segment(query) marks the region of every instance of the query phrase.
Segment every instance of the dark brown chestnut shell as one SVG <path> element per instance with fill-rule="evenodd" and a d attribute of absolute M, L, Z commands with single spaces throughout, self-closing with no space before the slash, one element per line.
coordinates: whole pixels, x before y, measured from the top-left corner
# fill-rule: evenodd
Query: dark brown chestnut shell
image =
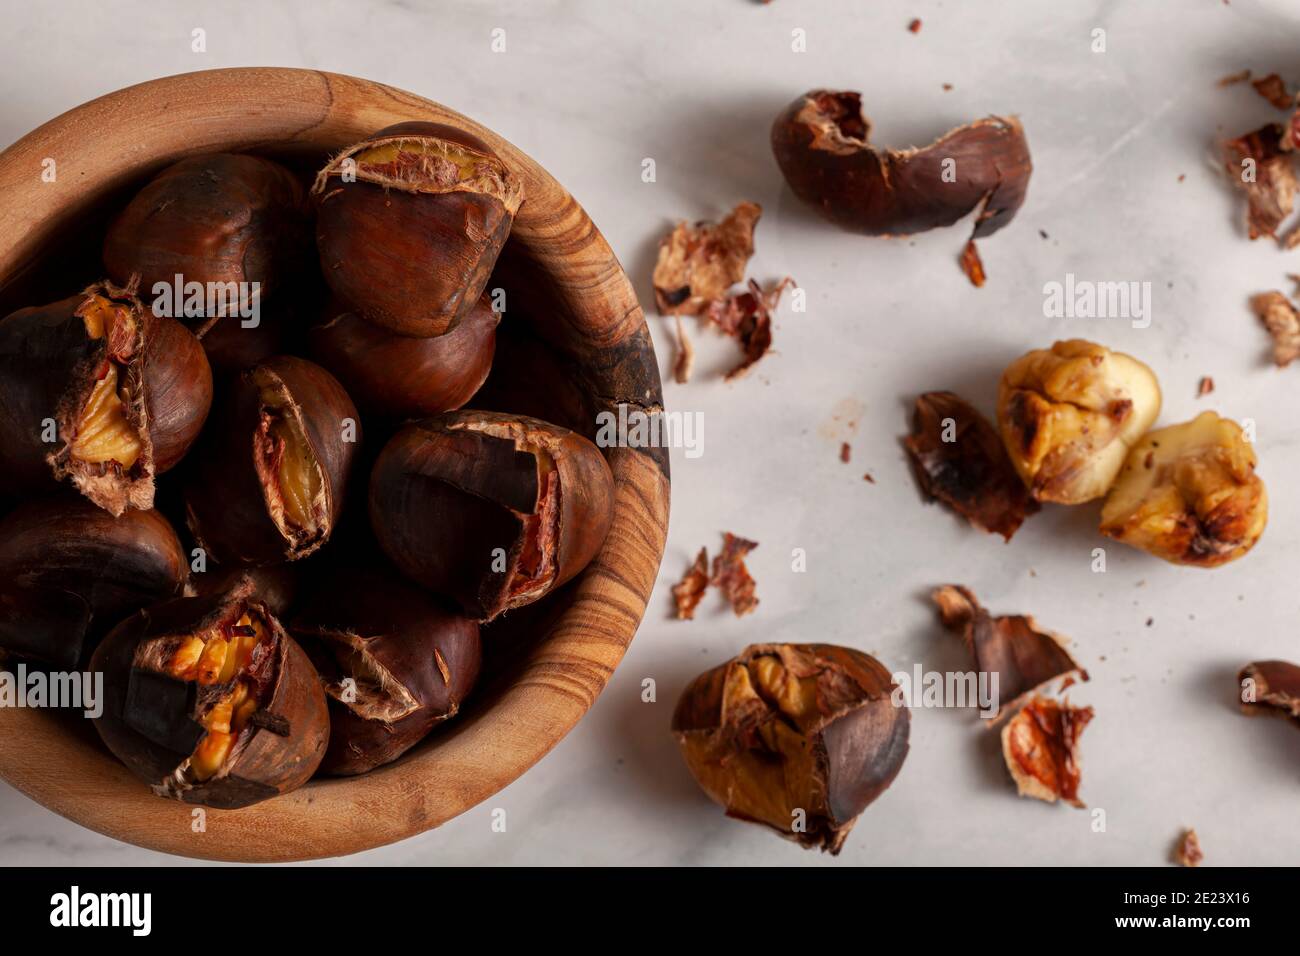
<path fill-rule="evenodd" d="M 180 540 L 167 520 L 159 512 L 130 510 L 117 519 L 79 496 L 61 492 L 58 496 L 27 501 L 0 521 L 0 648 L 69 671 L 84 663 L 100 638 L 126 617 L 145 606 L 179 595 L 188 569 Z"/>
<path fill-rule="evenodd" d="M 250 581 L 227 592 L 201 597 L 181 598 L 143 610 L 124 621 L 104 640 L 90 662 L 92 671 L 104 674 L 104 712 L 94 723 L 106 746 L 158 795 L 225 810 L 244 807 L 297 788 L 312 776 L 324 755 L 329 736 L 329 715 L 317 674 L 304 652 L 284 631 L 279 622 L 259 600 Z M 250 605 L 269 626 L 270 655 L 269 674 L 259 710 L 241 738 L 241 749 L 215 777 L 201 782 L 186 782 L 178 771 L 207 732 L 196 718 L 210 704 L 209 689 L 175 679 L 157 668 L 156 661 L 169 640 L 194 634 L 234 620 Z"/>
<path fill-rule="evenodd" d="M 452 612 L 438 599 L 387 571 L 339 568 L 319 578 L 289 628 L 315 664 L 329 701 L 331 720 L 330 744 L 320 770 L 335 775 L 358 775 L 399 758 L 438 725 L 455 716 L 477 680 L 482 660 L 478 623 Z"/>

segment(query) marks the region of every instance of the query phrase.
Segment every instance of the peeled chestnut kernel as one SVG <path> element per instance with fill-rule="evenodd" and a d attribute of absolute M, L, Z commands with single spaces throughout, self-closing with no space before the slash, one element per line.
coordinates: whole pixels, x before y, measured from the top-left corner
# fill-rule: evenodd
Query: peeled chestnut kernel
<path fill-rule="evenodd" d="M 379 455 L 372 472 L 369 493 L 370 522 L 381 547 L 393 563 L 413 581 L 453 599 L 468 616 L 483 621 L 536 600 L 576 576 L 601 548 L 612 521 L 614 492 L 612 473 L 595 445 L 575 433 L 536 419 L 469 410 L 448 413 L 408 425 L 396 433 Z"/>
<path fill-rule="evenodd" d="M 999 388 L 997 417 L 1001 436 L 1014 466 L 1036 500 L 1078 505 L 1106 494 L 1121 468 L 1129 450 L 1154 422 L 1161 408 L 1161 392 L 1154 373 L 1143 363 L 1127 355 L 1084 340 L 1057 341 L 1050 349 L 1033 350 L 1015 361 L 1004 371 Z"/>
<path fill-rule="evenodd" d="M 331 319 L 308 330 L 310 356 L 338 377 L 362 412 L 395 419 L 415 418 L 458 409 L 471 399 L 485 381 L 492 366 L 499 315 L 483 297 L 460 323 L 443 335 L 423 338 L 400 335 L 367 321 L 340 305 Z"/>
<path fill-rule="evenodd" d="M 448 333 L 471 312 L 483 292 L 523 198 L 522 180 L 480 138 L 452 126 L 428 122 L 408 122 L 390 126 L 338 154 L 320 171 L 312 191 L 317 205 L 317 245 L 324 277 L 330 288 L 369 321 L 399 334 L 424 337 Z"/>
<path fill-rule="evenodd" d="M 187 572 L 186 557 L 175 532 L 165 518 L 156 511 L 129 511 L 116 519 L 89 502 L 69 493 L 26 502 L 0 521 L 0 648 L 68 671 L 76 668 L 88 658 L 97 641 L 119 622 L 142 607 L 179 595 Z"/>
<path fill-rule="evenodd" d="M 56 481 L 67 480 L 93 502 L 117 516 L 128 508 L 147 509 L 153 506 L 155 476 L 178 463 L 203 427 L 212 399 L 211 375 L 203 349 L 179 322 L 146 313 L 132 291 L 101 282 L 80 294 L 45 306 L 21 309 L 0 320 L 0 482 L 21 495 L 44 490 Z"/>
<path fill-rule="evenodd" d="M 844 228 L 871 235 L 906 235 L 953 224 L 978 208 L 972 239 L 990 235 L 1011 221 L 1024 201 L 1032 165 L 1023 129 L 1015 117 L 987 117 L 953 130 L 926 147 L 906 150 L 878 149 L 870 144 L 871 122 L 862 114 L 859 92 L 814 90 L 794 100 L 772 125 L 771 142 L 778 165 L 795 195 Z"/>
<path fill-rule="evenodd" d="M 140 275 L 142 293 L 152 296 L 158 283 L 171 287 L 178 283 L 222 284 L 229 304 L 221 312 L 229 315 L 240 302 L 240 287 L 228 288 L 226 283 L 243 283 L 243 298 L 249 302 L 263 300 L 292 276 L 304 260 L 302 250 L 309 242 L 309 210 L 302 187 L 289 169 L 259 156 L 219 153 L 187 157 L 161 171 L 137 193 L 109 227 L 102 250 L 105 267 L 112 279 L 124 284 L 132 275 Z M 183 318 L 179 306 L 171 314 Z"/>
<path fill-rule="evenodd" d="M 1214 567 L 1233 561 L 1248 552 L 1260 538 L 1267 522 L 1267 493 L 1263 482 L 1256 474 L 1257 456 L 1238 425 L 1207 410 L 1188 422 L 1151 431 L 1133 446 L 1101 512 L 1101 533 L 1177 564 Z"/>
<path fill-rule="evenodd" d="M 194 467 L 188 470 L 185 500 L 189 523 L 201 546 L 219 562 L 257 564 L 297 560 L 315 552 L 327 541 L 340 516 L 352 463 L 362 435 L 358 412 L 341 385 L 325 369 L 303 359 L 282 355 L 245 371 L 232 383 L 214 421 L 196 450 Z"/>
<path fill-rule="evenodd" d="M 320 579 L 289 628 L 315 664 L 330 704 L 330 742 L 321 769 L 329 774 L 356 775 L 393 761 L 423 739 L 437 725 L 455 716 L 478 678 L 481 656 L 478 624 L 447 609 L 439 599 L 387 573 L 356 568 L 340 568 Z"/>
<path fill-rule="evenodd" d="M 222 809 L 240 808 L 298 788 L 310 778 L 321 762 L 330 735 L 327 706 L 312 664 L 257 595 L 251 580 L 229 591 L 204 597 L 177 599 L 137 613 L 116 627 L 95 653 L 90 668 L 104 675 L 105 707 L 95 726 L 107 747 L 159 796 Z"/>
<path fill-rule="evenodd" d="M 738 657 L 697 677 L 685 690 L 675 709 L 672 727 L 688 766 L 705 793 L 735 818 L 764 824 L 805 846 L 838 853 L 859 815 L 893 782 L 907 754 L 910 718 L 905 703 L 895 701 L 890 673 L 878 660 L 862 652 L 830 645 L 761 644 L 748 646 Z"/>

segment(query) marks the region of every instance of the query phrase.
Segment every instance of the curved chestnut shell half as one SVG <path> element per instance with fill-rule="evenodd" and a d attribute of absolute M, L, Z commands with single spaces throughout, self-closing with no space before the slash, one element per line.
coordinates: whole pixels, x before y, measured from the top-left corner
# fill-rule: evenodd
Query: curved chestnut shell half
<path fill-rule="evenodd" d="M 114 281 L 125 283 L 138 274 L 143 295 L 153 298 L 163 285 L 174 290 L 176 282 L 202 284 L 205 293 L 217 283 L 223 293 L 232 288 L 236 295 L 225 301 L 238 304 L 240 290 L 225 283 L 241 283 L 246 301 L 261 301 L 290 279 L 304 261 L 303 249 L 310 242 L 309 209 L 302 186 L 290 171 L 272 160 L 250 155 L 219 153 L 187 157 L 161 171 L 137 193 L 109 227 L 103 247 L 104 266 Z M 181 319 L 187 311 L 174 304 L 167 314 Z M 197 322 L 207 315 L 206 293 L 203 314 L 188 316 Z M 220 314 L 232 314 L 230 305 L 213 310 Z"/>
<path fill-rule="evenodd" d="M 926 147 L 906 150 L 878 149 L 869 143 L 871 123 L 862 113 L 859 92 L 814 90 L 794 100 L 773 123 L 770 140 L 778 165 L 794 193 L 832 221 L 852 231 L 872 235 L 906 235 L 953 224 L 980 207 L 971 239 L 991 235 L 1012 220 L 1024 200 L 1032 165 L 1023 130 L 1017 118 L 987 117 L 953 130 Z"/>
<path fill-rule="evenodd" d="M 487 621 L 509 609 L 532 603 L 578 574 L 601 548 L 613 517 L 613 477 L 597 446 L 573 432 L 532 418 L 464 409 L 412 423 L 397 432 L 381 452 L 372 471 L 369 494 L 371 524 L 380 545 L 391 561 L 412 580 L 454 600 L 468 616 Z"/>
<path fill-rule="evenodd" d="M 484 297 L 453 330 L 439 336 L 423 338 L 399 335 L 365 320 L 342 306 L 331 319 L 309 330 L 309 354 L 338 378 L 363 412 L 393 419 L 415 418 L 460 408 L 476 394 L 492 367 L 499 316 Z"/>
<path fill-rule="evenodd" d="M 212 401 L 212 376 L 205 354 L 194 336 L 177 321 L 146 312 L 131 290 L 100 282 L 78 295 L 44 306 L 18 310 L 0 321 L 0 482 L 19 494 L 40 491 L 66 479 L 89 499 L 117 516 L 128 508 L 148 509 L 153 506 L 155 476 L 178 464 L 198 436 Z"/>
<path fill-rule="evenodd" d="M 860 813 L 891 784 L 907 755 L 910 719 L 905 703 L 896 697 L 890 674 L 876 658 L 852 649 L 828 645 L 761 644 L 748 647 L 734 659 L 697 677 L 685 690 L 675 709 L 672 727 L 688 766 L 705 793 L 735 818 L 764 824 L 803 846 L 838 853 Z"/>
<path fill-rule="evenodd" d="M 85 661 L 99 639 L 126 617 L 143 607 L 179 595 L 188 570 L 183 549 L 171 525 L 158 511 L 129 511 L 116 519 L 84 499 L 65 493 L 54 497 L 26 502 L 0 521 L 0 648 L 70 671 Z"/>
<path fill-rule="evenodd" d="M 160 796 L 222 809 L 245 807 L 305 784 L 320 764 L 329 738 L 328 712 L 318 677 L 308 658 L 261 601 L 249 580 L 226 593 L 194 598 L 181 598 L 141 611 L 115 628 L 95 653 L 90 668 L 104 675 L 105 707 L 95 726 L 107 747 Z"/>
<path fill-rule="evenodd" d="M 476 622 L 449 611 L 439 600 L 389 573 L 345 567 L 331 572 L 320 580 L 289 628 L 315 664 L 329 700 L 331 730 L 329 746 L 321 768 L 326 774 L 359 775 L 398 758 L 439 724 L 455 716 L 478 678 L 481 660 L 479 629 Z"/>
<path fill-rule="evenodd" d="M 317 245 L 324 278 L 332 290 L 370 321 L 401 335 L 441 336 L 465 319 L 482 294 L 523 199 L 522 182 L 480 138 L 452 126 L 427 122 L 406 122 L 386 128 L 335 156 L 319 173 L 312 191 L 317 207 Z"/>
<path fill-rule="evenodd" d="M 362 437 L 358 412 L 341 385 L 325 369 L 303 359 L 281 355 L 240 374 L 226 392 L 213 423 L 198 446 L 187 475 L 185 499 L 189 523 L 201 545 L 220 563 L 262 564 L 302 558 L 318 550 L 330 536 L 341 514 L 351 465 Z"/>

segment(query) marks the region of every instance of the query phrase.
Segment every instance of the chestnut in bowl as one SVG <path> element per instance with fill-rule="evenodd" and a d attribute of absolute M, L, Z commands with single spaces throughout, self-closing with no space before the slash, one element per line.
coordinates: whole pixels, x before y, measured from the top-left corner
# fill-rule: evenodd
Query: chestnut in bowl
<path fill-rule="evenodd" d="M 138 612 L 115 628 L 92 657 L 91 670 L 103 673 L 106 706 L 94 725 L 108 748 L 157 795 L 223 809 L 244 807 L 302 786 L 319 766 L 330 734 L 325 698 L 311 662 L 257 595 L 251 581 L 246 580 L 228 592 L 201 597 L 181 598 Z"/>
<path fill-rule="evenodd" d="M 533 418 L 463 409 L 413 423 L 398 431 L 379 454 L 370 477 L 369 505 L 372 528 L 385 555 L 411 580 L 453 599 L 468 616 L 485 622 L 510 609 L 534 602 L 579 573 L 603 545 L 613 513 L 614 486 L 611 472 L 597 446 L 574 432 Z"/>

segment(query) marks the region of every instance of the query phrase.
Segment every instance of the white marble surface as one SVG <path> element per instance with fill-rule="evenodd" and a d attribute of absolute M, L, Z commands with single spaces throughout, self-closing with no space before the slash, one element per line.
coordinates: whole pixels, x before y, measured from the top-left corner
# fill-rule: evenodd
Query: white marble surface
<path fill-rule="evenodd" d="M 705 413 L 705 453 L 693 461 L 674 453 L 673 519 L 663 575 L 631 651 L 591 713 L 539 766 L 490 801 L 437 831 L 346 861 L 373 864 L 1161 864 L 1181 826 L 1198 828 L 1209 864 L 1287 864 L 1299 860 L 1300 734 L 1280 721 L 1248 721 L 1234 709 L 1235 669 L 1252 658 L 1297 658 L 1300 371 L 1276 371 L 1244 299 L 1300 270 L 1296 256 L 1243 238 L 1241 204 L 1209 165 L 1215 136 L 1246 131 L 1275 115 L 1247 86 L 1217 89 L 1216 78 L 1241 69 L 1296 71 L 1297 6 L 1290 0 L 1096 2 L 745 2 L 433 2 L 5 3 L 0 71 L 0 142 L 7 143 L 61 111 L 105 92 L 160 75 L 234 65 L 299 65 L 371 77 L 442 101 L 485 122 L 531 153 L 575 193 L 613 244 L 647 304 L 654 242 L 673 218 L 714 217 L 745 197 L 764 204 L 752 273 L 771 280 L 790 273 L 809 291 L 806 315 L 780 314 L 774 354 L 746 381 L 722 383 L 733 346 L 701 335 L 697 381 L 666 387 L 669 407 Z M 667 732 L 672 705 L 686 680 L 755 640 L 834 641 L 874 652 L 893 668 L 965 668 L 958 642 L 937 630 L 925 591 L 948 579 L 968 583 L 995 612 L 1028 612 L 1070 637 L 1094 680 L 1073 693 L 1098 711 L 1083 740 L 1085 801 L 1106 811 L 1107 831 L 1094 833 L 1090 813 L 1017 799 L 989 734 L 969 711 L 915 710 L 911 753 L 895 785 L 863 816 L 839 860 L 805 852 L 758 829 L 729 821 L 696 791 Z M 1257 421 L 1262 472 L 1273 494 L 1270 530 L 1251 557 L 1216 572 L 1179 569 L 1115 545 L 1105 575 L 1089 570 L 1097 509 L 1048 509 L 1005 545 L 920 502 L 899 447 L 907 402 L 920 390 L 951 387 L 990 410 L 1000 369 L 1020 352 L 1070 334 L 1094 338 L 1143 357 L 1162 378 L 1167 424 L 1206 408 Z M 848 236 L 810 216 L 785 189 L 766 145 L 770 120 L 788 100 L 814 85 L 862 89 L 881 143 L 925 142 L 954 124 L 993 111 L 1022 115 L 1037 166 L 1026 205 L 1011 226 L 982 245 L 989 285 L 976 291 L 954 265 L 966 226 L 894 243 Z M 154 864 L 179 862 L 81 830 L 0 784 L 0 863 Z M 708 603 L 694 624 L 671 621 L 668 589 L 702 543 L 714 548 L 723 528 L 762 542 L 751 562 L 763 604 L 739 621 Z M 1045 320 L 1041 287 L 1069 271 L 1094 279 L 1151 281 L 1155 321 L 1140 331 L 1121 320 Z M 650 319 L 666 370 L 671 352 L 666 322 Z M 641 680 L 658 680 L 658 704 L 640 703 Z M 508 809 L 508 833 L 491 832 L 491 808 Z M 791 549 L 807 549 L 808 573 L 791 573 Z M 791 29 L 807 30 L 808 53 L 791 53 Z M 657 183 L 640 182 L 642 158 L 657 159 Z M 207 53 L 190 52 L 193 28 L 207 30 Z M 506 29 L 507 52 L 491 53 L 491 30 Z M 1095 27 L 1107 30 L 1107 53 L 1089 50 Z M 1198 401 L 1197 380 L 1208 373 L 1218 390 Z M 852 442 L 852 465 L 839 463 L 840 441 Z"/>

